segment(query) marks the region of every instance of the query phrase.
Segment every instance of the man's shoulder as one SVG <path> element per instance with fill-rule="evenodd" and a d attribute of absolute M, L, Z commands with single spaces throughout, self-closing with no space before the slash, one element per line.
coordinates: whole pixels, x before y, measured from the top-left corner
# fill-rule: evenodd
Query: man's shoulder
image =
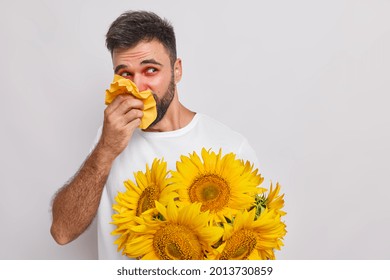
<path fill-rule="evenodd" d="M 198 113 L 198 117 L 199 119 L 198 124 L 202 129 L 206 130 L 215 136 L 225 137 L 229 137 L 231 140 L 243 141 L 245 138 L 242 134 L 233 129 L 224 123 L 207 115 L 202 113 Z"/>
<path fill-rule="evenodd" d="M 203 124 L 217 129 L 226 130 L 226 131 L 239 134 L 238 132 L 234 130 L 229 126 L 222 122 L 208 115 L 201 113 L 197 113 L 199 118 L 199 121 Z"/>
<path fill-rule="evenodd" d="M 198 118 L 199 131 L 201 135 L 200 138 L 204 147 L 208 148 L 212 148 L 216 151 L 222 148 L 223 153 L 232 152 L 236 154 L 238 158 L 248 160 L 253 163 L 257 166 L 257 160 L 256 153 L 250 145 L 245 136 L 229 127 L 229 126 L 209 116 L 203 114 L 199 114 Z"/>

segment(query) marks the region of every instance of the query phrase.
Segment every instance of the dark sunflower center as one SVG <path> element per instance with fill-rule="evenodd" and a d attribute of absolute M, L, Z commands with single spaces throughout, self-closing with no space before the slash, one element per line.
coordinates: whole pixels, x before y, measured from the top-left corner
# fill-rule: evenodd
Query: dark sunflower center
<path fill-rule="evenodd" d="M 201 210 L 204 211 L 210 210 L 213 211 L 219 211 L 225 207 L 228 203 L 230 198 L 230 188 L 228 184 L 224 179 L 219 176 L 215 174 L 207 174 L 201 176 L 194 180 L 193 184 L 189 187 L 189 194 L 191 202 L 201 202 L 202 206 Z"/>
<path fill-rule="evenodd" d="M 206 186 L 202 189 L 202 196 L 206 202 L 207 201 L 212 200 L 218 197 L 219 193 L 219 188 L 213 185 Z"/>
<path fill-rule="evenodd" d="M 136 215 L 139 216 L 145 211 L 155 207 L 155 200 L 158 200 L 159 193 L 157 189 L 157 186 L 153 185 L 144 189 L 144 190 L 140 196 L 137 207 L 136 211 Z"/>
<path fill-rule="evenodd" d="M 243 260 L 248 259 L 249 256 L 255 248 L 257 243 L 255 234 L 250 230 L 241 230 L 234 233 L 227 241 L 224 249 L 219 258 L 219 259 L 224 260 Z"/>
<path fill-rule="evenodd" d="M 156 232 L 155 236 L 153 240 L 153 246 L 156 253 L 161 259 L 166 260 L 196 260 L 203 259 L 203 255 L 201 246 L 199 241 L 195 233 L 185 226 L 172 224 L 167 224 L 163 229 Z"/>

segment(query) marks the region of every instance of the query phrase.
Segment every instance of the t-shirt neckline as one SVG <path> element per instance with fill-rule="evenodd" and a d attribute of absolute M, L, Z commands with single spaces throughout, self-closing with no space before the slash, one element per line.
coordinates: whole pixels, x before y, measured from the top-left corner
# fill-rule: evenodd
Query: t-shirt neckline
<path fill-rule="evenodd" d="M 163 132 L 149 132 L 143 131 L 139 128 L 138 131 L 143 137 L 148 138 L 162 138 L 175 137 L 183 135 L 193 129 L 193 128 L 198 122 L 201 116 L 201 114 L 199 113 L 195 113 L 195 114 L 191 121 L 185 126 L 179 129 L 171 131 Z"/>

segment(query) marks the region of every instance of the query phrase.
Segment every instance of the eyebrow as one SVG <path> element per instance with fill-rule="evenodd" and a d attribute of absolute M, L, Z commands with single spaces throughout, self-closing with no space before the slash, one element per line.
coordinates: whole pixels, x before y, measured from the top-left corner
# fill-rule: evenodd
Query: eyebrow
<path fill-rule="evenodd" d="M 141 61 L 141 63 L 139 64 L 143 65 L 148 64 L 152 64 L 156 65 L 163 66 L 163 64 L 159 62 L 154 59 L 148 59 Z M 118 73 L 121 69 L 125 68 L 129 67 L 128 66 L 124 64 L 121 64 L 116 67 L 115 68 L 115 73 Z"/>
<path fill-rule="evenodd" d="M 116 67 L 115 68 L 114 73 L 117 74 L 121 69 L 126 68 L 127 68 L 127 66 L 123 64 L 121 64 Z"/>
<path fill-rule="evenodd" d="M 154 59 L 145 59 L 147 60 L 143 60 L 141 63 L 141 65 L 148 64 L 153 64 L 157 65 L 162 66 L 162 64 Z"/>

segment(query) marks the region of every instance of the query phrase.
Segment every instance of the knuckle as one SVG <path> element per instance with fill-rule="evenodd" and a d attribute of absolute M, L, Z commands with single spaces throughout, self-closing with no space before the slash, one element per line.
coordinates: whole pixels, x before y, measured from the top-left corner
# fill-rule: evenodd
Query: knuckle
<path fill-rule="evenodd" d="M 141 110 L 135 109 L 131 111 L 131 114 L 132 118 L 136 119 L 144 117 L 143 116 L 143 112 Z"/>
<path fill-rule="evenodd" d="M 131 99 L 128 99 L 124 100 L 122 104 L 123 104 L 127 107 L 130 108 L 131 107 L 133 102 L 132 101 Z"/>
<path fill-rule="evenodd" d="M 113 118 L 112 114 L 108 113 L 110 112 L 105 112 L 104 115 L 105 120 L 108 122 L 112 122 L 112 118 Z"/>
<path fill-rule="evenodd" d="M 119 101 L 123 100 L 124 98 L 123 94 L 119 94 L 115 99 Z"/>

